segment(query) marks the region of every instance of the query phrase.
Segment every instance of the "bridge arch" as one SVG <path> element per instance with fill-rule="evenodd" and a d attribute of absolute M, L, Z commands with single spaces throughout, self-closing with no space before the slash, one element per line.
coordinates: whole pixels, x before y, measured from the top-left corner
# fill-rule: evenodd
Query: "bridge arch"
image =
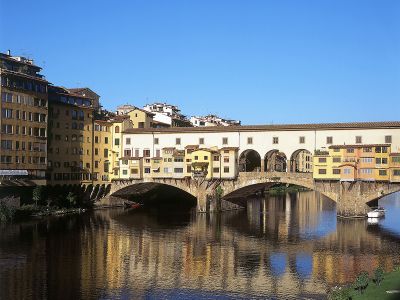
<path fill-rule="evenodd" d="M 110 191 L 110 196 L 115 197 L 126 198 L 133 195 L 133 196 L 137 195 L 138 197 L 160 186 L 166 186 L 180 191 L 188 195 L 188 196 L 196 198 L 198 195 L 197 191 L 196 186 L 192 184 L 188 184 L 184 180 L 164 179 L 155 181 L 149 180 L 116 180 L 112 185 Z"/>
<path fill-rule="evenodd" d="M 242 152 L 239 157 L 239 171 L 242 172 L 253 172 L 257 171 L 257 172 L 261 171 L 261 157 L 259 153 L 255 150 L 251 149 L 247 149 Z"/>
<path fill-rule="evenodd" d="M 267 172 L 286 172 L 287 170 L 287 157 L 285 153 L 277 149 L 274 149 L 267 152 L 264 157 L 264 171 Z"/>
<path fill-rule="evenodd" d="M 303 149 L 298 149 L 293 152 L 290 157 L 289 166 L 289 171 L 291 172 L 304 173 L 311 173 L 312 171 L 312 166 L 313 158 L 312 154 L 309 150 L 302 148 Z"/>

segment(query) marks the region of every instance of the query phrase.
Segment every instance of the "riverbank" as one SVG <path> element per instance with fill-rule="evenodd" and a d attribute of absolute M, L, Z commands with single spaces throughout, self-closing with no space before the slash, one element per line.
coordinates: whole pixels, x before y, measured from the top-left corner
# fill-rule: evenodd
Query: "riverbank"
<path fill-rule="evenodd" d="M 395 300 L 400 299 L 400 267 L 397 267 L 394 271 L 383 274 L 383 281 L 378 285 L 371 279 L 369 279 L 368 285 L 361 295 L 360 291 L 355 290 L 354 285 L 342 287 L 335 289 L 329 294 L 328 299 L 335 300 L 346 300 L 350 299 L 355 300 L 373 300 L 377 299 L 382 300 Z"/>

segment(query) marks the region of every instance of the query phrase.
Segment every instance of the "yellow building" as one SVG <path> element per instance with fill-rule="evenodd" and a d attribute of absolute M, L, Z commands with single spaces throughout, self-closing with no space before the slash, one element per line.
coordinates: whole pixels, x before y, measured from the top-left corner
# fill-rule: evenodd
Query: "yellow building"
<path fill-rule="evenodd" d="M 132 128 L 132 124 L 128 116 L 115 116 L 110 119 L 112 123 L 111 130 L 112 135 L 112 139 L 111 152 L 112 156 L 110 160 L 111 164 L 110 169 L 111 167 L 111 172 L 110 179 L 120 178 L 119 167 L 120 159 L 123 155 L 122 140 L 123 136 L 123 132 L 125 129 Z"/>
<path fill-rule="evenodd" d="M 112 128 L 113 124 L 111 121 L 99 120 L 94 120 L 94 145 L 93 158 L 93 180 L 95 184 L 99 184 L 108 183 L 113 172 L 111 162 L 113 158 L 112 151 Z"/>
<path fill-rule="evenodd" d="M 330 180 L 353 181 L 357 180 L 370 181 L 387 181 L 390 179 L 389 164 L 389 160 L 391 148 L 389 144 L 374 144 L 372 145 L 336 145 L 330 146 L 328 151 L 324 150 L 316 151 L 313 160 L 313 178 L 319 180 Z"/>
<path fill-rule="evenodd" d="M 196 178 L 197 177 L 203 177 L 207 179 L 211 179 L 214 177 L 213 174 L 214 168 L 219 168 L 220 164 L 221 163 L 215 164 L 219 167 L 214 167 L 214 161 L 215 157 L 220 158 L 220 152 L 215 149 L 200 148 L 195 150 L 191 153 L 191 163 L 192 177 Z"/>
<path fill-rule="evenodd" d="M 152 128 L 153 126 L 153 120 L 154 114 L 152 113 L 136 107 L 135 108 L 127 113 L 132 123 L 132 128 Z"/>
<path fill-rule="evenodd" d="M 75 93 L 61 87 L 49 86 L 49 115 L 48 128 L 49 132 L 48 141 L 48 162 L 47 177 L 50 184 L 70 184 L 91 183 L 92 177 L 92 173 L 93 119 L 93 114 L 92 99 Z"/>
<path fill-rule="evenodd" d="M 340 180 L 340 167 L 342 160 L 342 152 L 335 149 L 331 149 L 327 150 L 316 150 L 313 159 L 313 178 L 317 180 Z"/>
<path fill-rule="evenodd" d="M 1 112 L 0 125 L 0 138 L 1 142 L 0 155 L 0 170 L 4 175 L 17 176 L 21 175 L 35 183 L 41 185 L 46 184 L 45 179 L 45 175 L 47 164 L 47 147 L 48 83 L 40 73 L 41 68 L 35 65 L 32 60 L 17 56 L 11 56 L 10 52 L 9 54 L 0 53 L 0 76 L 1 80 L 0 91 L 1 96 L 0 107 Z"/>
<path fill-rule="evenodd" d="M 390 156 L 389 165 L 390 181 L 393 182 L 400 182 L 400 153 L 391 153 Z"/>

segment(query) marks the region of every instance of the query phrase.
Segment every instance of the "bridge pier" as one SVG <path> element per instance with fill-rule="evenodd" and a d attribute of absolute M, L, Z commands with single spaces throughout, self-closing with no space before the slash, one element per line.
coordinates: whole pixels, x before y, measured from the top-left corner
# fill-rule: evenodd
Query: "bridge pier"
<path fill-rule="evenodd" d="M 365 192 L 362 187 L 362 183 L 358 182 L 340 182 L 339 194 L 337 200 L 337 215 L 340 217 L 365 217 L 369 209 L 368 205 L 365 202 Z"/>

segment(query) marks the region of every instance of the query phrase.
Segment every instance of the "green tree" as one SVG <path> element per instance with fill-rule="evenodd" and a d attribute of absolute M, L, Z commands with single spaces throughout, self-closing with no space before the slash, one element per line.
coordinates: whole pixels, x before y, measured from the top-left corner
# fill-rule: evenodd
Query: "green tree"
<path fill-rule="evenodd" d="M 367 287 L 369 282 L 369 276 L 368 272 L 364 271 L 365 272 L 360 273 L 356 279 L 354 286 L 355 289 L 357 290 L 362 294 Z"/>
<path fill-rule="evenodd" d="M 35 205 L 37 208 L 38 202 L 43 202 L 43 186 L 39 186 L 39 185 L 34 188 L 32 196 L 34 203 L 35 201 Z"/>
<path fill-rule="evenodd" d="M 77 197 L 76 196 L 73 192 L 69 192 L 66 197 L 67 205 L 70 207 L 72 207 L 76 206 L 77 201 Z"/>
<path fill-rule="evenodd" d="M 222 198 L 224 192 L 221 186 L 219 186 L 215 189 L 215 193 L 216 197 L 218 200 Z"/>
<path fill-rule="evenodd" d="M 380 285 L 384 278 L 384 271 L 382 267 L 380 266 L 375 270 L 374 275 L 374 281 L 376 285 L 380 286 Z"/>

